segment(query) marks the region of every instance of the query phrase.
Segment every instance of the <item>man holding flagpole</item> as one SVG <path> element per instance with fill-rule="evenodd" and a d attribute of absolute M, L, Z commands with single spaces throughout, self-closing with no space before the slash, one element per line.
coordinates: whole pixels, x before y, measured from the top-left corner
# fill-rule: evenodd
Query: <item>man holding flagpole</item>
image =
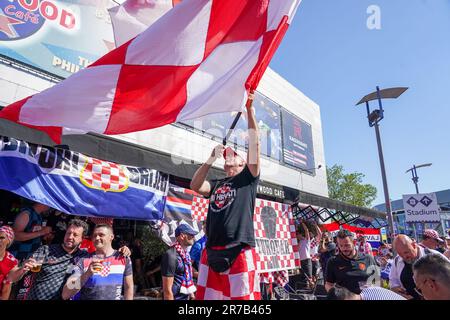
<path fill-rule="evenodd" d="M 253 221 L 256 195 L 260 172 L 260 147 L 258 129 L 253 106 L 253 91 L 249 96 L 246 107 L 248 115 L 248 152 L 246 161 L 232 149 L 219 145 L 212 152 L 210 157 L 195 173 L 191 182 L 191 189 L 210 199 L 206 224 L 207 242 L 200 261 L 197 289 L 197 300 L 256 300 L 260 299 L 259 277 L 257 269 L 258 257 L 255 248 L 255 239 Z M 212 164 L 223 155 L 225 159 L 224 167 L 226 178 L 214 181 L 207 181 L 206 176 Z"/>

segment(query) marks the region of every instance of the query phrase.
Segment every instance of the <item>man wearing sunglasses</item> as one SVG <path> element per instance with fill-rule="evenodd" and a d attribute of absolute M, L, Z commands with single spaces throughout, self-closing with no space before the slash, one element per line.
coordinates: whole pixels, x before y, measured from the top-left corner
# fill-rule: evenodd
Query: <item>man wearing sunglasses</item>
<path fill-rule="evenodd" d="M 406 235 L 399 235 L 394 239 L 393 246 L 398 255 L 394 259 L 389 278 L 390 289 L 408 299 L 419 300 L 423 298 L 415 290 L 416 286 L 413 275 L 412 265 L 420 258 L 428 254 L 435 254 L 440 255 L 445 259 L 446 259 L 443 255 L 436 251 L 431 249 L 422 247 Z"/>
<path fill-rule="evenodd" d="M 413 266 L 413 276 L 416 286 L 415 291 L 426 300 L 450 300 L 450 261 L 438 254 L 428 254 L 416 261 Z"/>

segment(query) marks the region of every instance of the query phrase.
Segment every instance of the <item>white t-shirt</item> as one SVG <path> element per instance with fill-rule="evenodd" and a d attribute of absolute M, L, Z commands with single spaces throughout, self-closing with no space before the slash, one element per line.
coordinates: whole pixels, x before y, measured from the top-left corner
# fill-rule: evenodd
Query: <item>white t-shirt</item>
<path fill-rule="evenodd" d="M 303 239 L 305 240 L 300 240 L 299 245 L 299 252 L 300 260 L 312 259 L 311 258 L 311 250 L 310 245 L 311 247 L 311 241 L 309 240 Z"/>

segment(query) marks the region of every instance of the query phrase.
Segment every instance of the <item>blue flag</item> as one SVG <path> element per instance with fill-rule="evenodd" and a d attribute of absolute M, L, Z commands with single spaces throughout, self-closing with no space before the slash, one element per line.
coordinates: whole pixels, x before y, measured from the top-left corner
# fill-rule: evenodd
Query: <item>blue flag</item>
<path fill-rule="evenodd" d="M 42 203 L 69 214 L 96 217 L 106 217 L 141 220 L 162 220 L 169 184 L 169 175 L 150 169 L 122 165 L 89 157 L 83 154 L 63 149 L 42 146 L 7 137 L 0 137 L 0 188 L 7 190 L 34 201 Z"/>

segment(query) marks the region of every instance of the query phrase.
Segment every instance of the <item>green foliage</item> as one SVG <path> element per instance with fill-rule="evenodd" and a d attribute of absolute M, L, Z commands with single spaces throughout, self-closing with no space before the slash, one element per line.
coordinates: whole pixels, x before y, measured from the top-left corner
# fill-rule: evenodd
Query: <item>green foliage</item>
<path fill-rule="evenodd" d="M 145 226 L 142 232 L 142 237 L 143 249 L 144 259 L 146 262 L 164 253 L 168 248 L 168 247 L 155 233 L 149 226 Z"/>
<path fill-rule="evenodd" d="M 372 202 L 376 199 L 377 189 L 372 185 L 363 183 L 364 174 L 356 172 L 346 174 L 342 165 L 334 165 L 331 167 L 327 167 L 327 176 L 329 195 L 331 199 L 339 200 L 353 205 L 370 208 Z"/>

